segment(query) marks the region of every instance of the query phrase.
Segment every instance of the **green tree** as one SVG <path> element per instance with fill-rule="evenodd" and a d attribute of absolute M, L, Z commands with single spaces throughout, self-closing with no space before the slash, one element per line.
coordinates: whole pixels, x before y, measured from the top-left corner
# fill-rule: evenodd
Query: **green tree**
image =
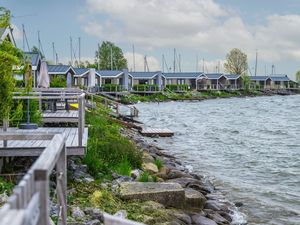
<path fill-rule="evenodd" d="M 299 71 L 297 71 L 296 76 L 296 80 L 299 84 L 300 82 L 300 69 Z"/>
<path fill-rule="evenodd" d="M 126 69 L 127 67 L 127 61 L 124 56 L 121 48 L 120 48 L 113 43 L 108 41 L 104 41 L 101 45 L 96 52 L 96 56 L 95 63 L 96 65 L 100 64 L 98 69 L 103 70 L 117 70 Z"/>
<path fill-rule="evenodd" d="M 236 74 L 240 75 L 245 73 L 246 72 L 248 68 L 247 55 L 240 50 L 241 49 L 233 48 L 226 56 L 226 61 L 224 65 L 226 72 L 230 73 L 231 74 Z"/>
<path fill-rule="evenodd" d="M 13 102 L 12 97 L 15 84 L 15 80 L 13 77 L 13 66 L 18 65 L 19 61 L 19 57 L 21 56 L 21 52 L 16 48 L 9 41 L 5 40 L 0 44 L 0 103 L 0 120 L 3 120 L 5 124 L 9 124 L 8 123 Z M 10 11 L 2 7 L 0 9 L 0 28 L 5 28 L 9 26 L 10 18 Z"/>
<path fill-rule="evenodd" d="M 44 59 L 45 59 L 45 57 L 42 53 L 38 47 L 34 46 L 33 46 L 31 50 L 31 52 L 40 54 L 41 58 Z"/>

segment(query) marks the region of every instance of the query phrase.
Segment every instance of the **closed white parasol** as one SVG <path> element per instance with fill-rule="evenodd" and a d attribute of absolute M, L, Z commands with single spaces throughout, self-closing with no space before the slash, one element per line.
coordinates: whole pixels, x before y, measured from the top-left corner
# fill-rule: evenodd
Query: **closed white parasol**
<path fill-rule="evenodd" d="M 38 83 L 38 87 L 43 88 L 49 88 L 50 84 L 50 79 L 49 77 L 47 63 L 44 61 L 42 61 L 40 70 L 40 74 Z"/>

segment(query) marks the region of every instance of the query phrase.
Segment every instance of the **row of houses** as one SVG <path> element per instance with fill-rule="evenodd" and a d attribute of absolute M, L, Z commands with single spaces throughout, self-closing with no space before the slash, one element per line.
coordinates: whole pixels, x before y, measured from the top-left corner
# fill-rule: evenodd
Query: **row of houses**
<path fill-rule="evenodd" d="M 171 73 L 165 73 L 160 71 L 152 72 L 130 72 L 126 69 L 109 71 L 105 70 L 98 70 L 91 68 L 77 68 L 67 65 L 48 65 L 48 72 L 50 76 L 50 80 L 55 76 L 64 76 L 66 77 L 69 72 L 72 76 L 72 82 L 73 86 L 82 86 L 90 88 L 93 87 L 101 87 L 110 85 L 119 86 L 118 90 L 122 89 L 125 90 L 133 90 L 134 87 L 140 85 L 146 85 L 155 87 L 155 90 L 160 90 L 171 85 L 180 87 L 184 86 L 190 89 L 203 90 L 217 90 L 232 89 L 230 90 L 242 89 L 244 84 L 242 75 L 238 75 L 219 73 L 189 72 Z M 287 75 L 272 75 L 268 76 L 249 76 L 251 87 L 262 89 L 278 89 L 289 88 L 292 82 Z M 34 84 L 36 87 L 39 74 L 39 68 L 41 63 L 41 59 L 38 53 L 25 53 L 30 59 L 32 66 L 34 80 Z"/>

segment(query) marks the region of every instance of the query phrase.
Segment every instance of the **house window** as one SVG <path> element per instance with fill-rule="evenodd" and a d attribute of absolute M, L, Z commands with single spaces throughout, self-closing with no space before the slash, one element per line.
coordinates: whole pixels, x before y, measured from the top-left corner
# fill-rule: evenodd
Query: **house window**
<path fill-rule="evenodd" d="M 139 84 L 148 84 L 148 80 L 139 80 Z"/>
<path fill-rule="evenodd" d="M 111 84 L 112 83 L 112 79 L 105 79 L 105 84 Z"/>
<path fill-rule="evenodd" d="M 179 79 L 177 80 L 177 84 L 181 85 L 179 84 L 185 84 L 185 80 L 183 79 Z"/>

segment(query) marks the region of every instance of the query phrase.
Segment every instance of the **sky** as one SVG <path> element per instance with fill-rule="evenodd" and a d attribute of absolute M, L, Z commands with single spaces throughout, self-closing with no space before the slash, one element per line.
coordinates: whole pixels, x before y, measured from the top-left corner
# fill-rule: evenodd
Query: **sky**
<path fill-rule="evenodd" d="M 300 69 L 300 0 L 294 0 L 156 0 L 26 0 L 1 0 L 1 5 L 11 10 L 13 16 L 12 21 L 14 29 L 14 34 L 18 47 L 23 48 L 22 33 L 22 24 L 24 24 L 30 48 L 34 45 L 38 46 L 37 34 L 39 30 L 44 52 L 48 60 L 53 60 L 52 42 L 54 42 L 56 51 L 60 62 L 67 63 L 70 59 L 70 37 L 72 37 L 74 51 L 78 58 L 78 38 L 81 37 L 81 60 L 94 61 L 96 46 L 103 41 L 111 41 L 121 47 L 128 62 L 129 69 L 133 70 L 133 44 L 135 49 L 135 69 L 142 71 L 144 67 L 144 58 L 146 54 L 150 71 L 162 70 L 162 55 L 164 54 L 168 68 L 172 67 L 174 47 L 176 48 L 177 58 L 181 57 L 181 71 L 200 71 L 209 72 L 224 71 L 223 64 L 227 53 L 233 48 L 239 48 L 248 55 L 249 73 L 254 75 L 256 51 L 258 56 L 257 75 L 271 74 L 272 63 L 275 65 L 275 74 L 286 74 L 294 79 L 296 71 Z"/>

